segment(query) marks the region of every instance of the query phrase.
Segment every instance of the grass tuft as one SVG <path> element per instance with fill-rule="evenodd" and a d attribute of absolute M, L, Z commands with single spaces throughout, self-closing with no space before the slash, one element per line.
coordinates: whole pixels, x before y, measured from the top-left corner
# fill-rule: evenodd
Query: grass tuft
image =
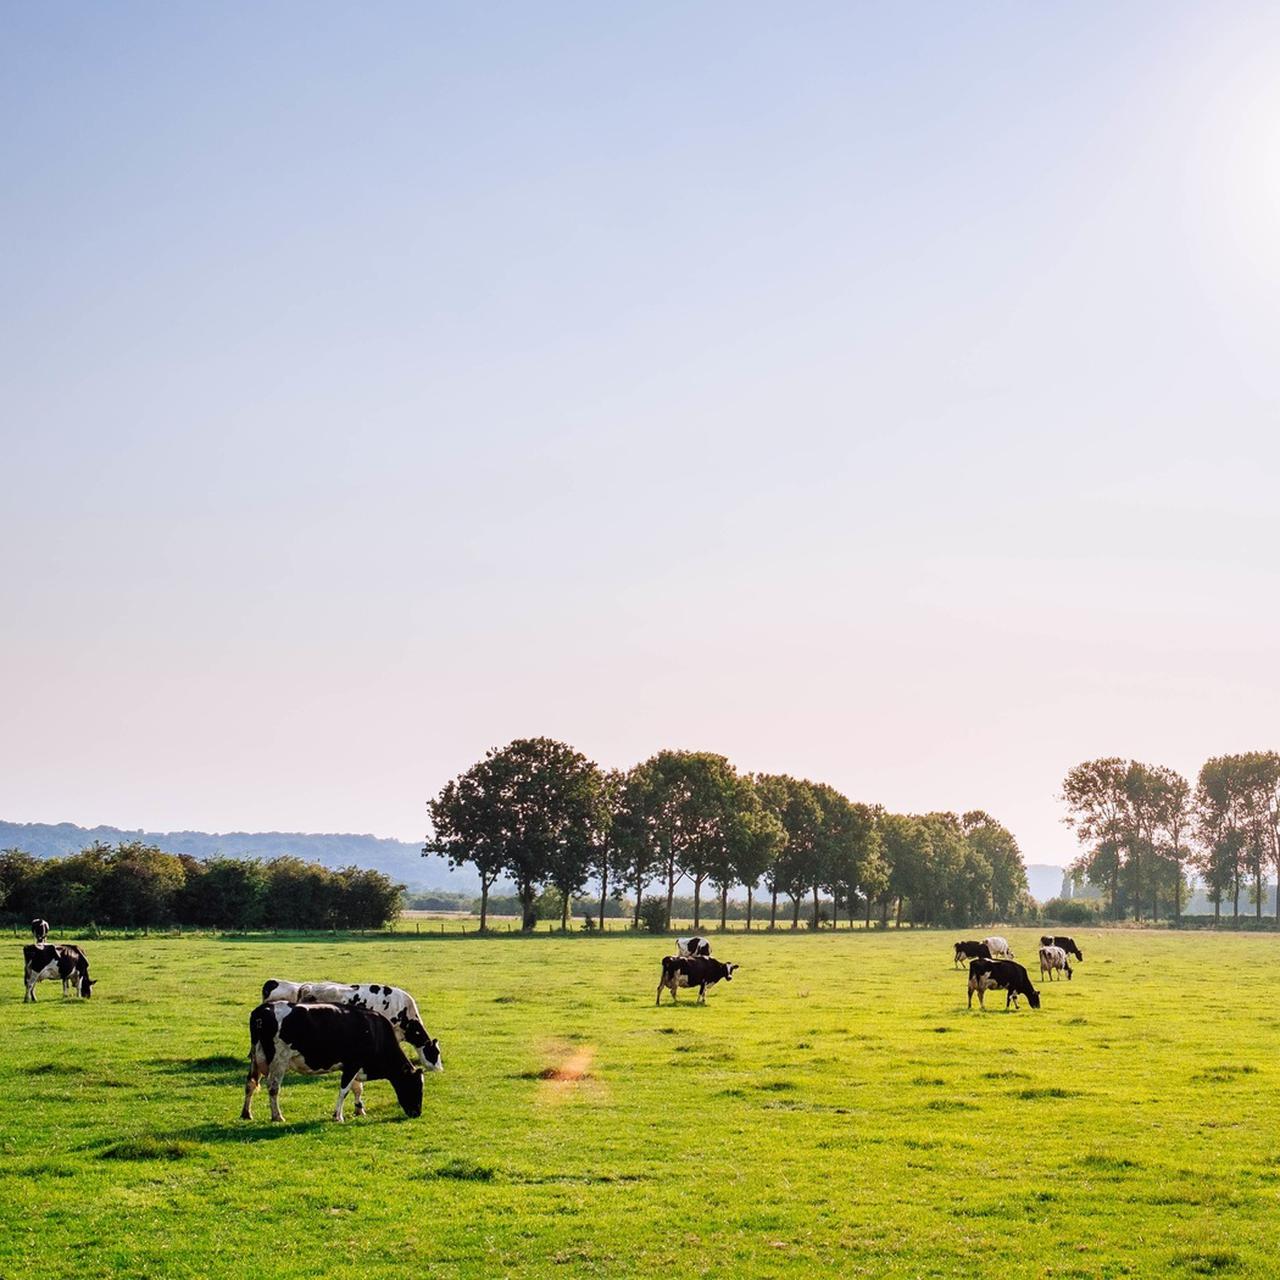
<path fill-rule="evenodd" d="M 204 1149 L 196 1144 L 181 1140 L 164 1140 L 145 1137 L 121 1140 L 104 1149 L 99 1158 L 106 1160 L 124 1160 L 135 1161 L 158 1160 L 175 1161 L 202 1154 Z"/>

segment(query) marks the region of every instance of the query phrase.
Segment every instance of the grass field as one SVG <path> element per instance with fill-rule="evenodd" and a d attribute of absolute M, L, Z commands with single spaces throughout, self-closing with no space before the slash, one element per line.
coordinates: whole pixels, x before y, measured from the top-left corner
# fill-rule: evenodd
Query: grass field
<path fill-rule="evenodd" d="M 56 983 L 41 983 L 37 1005 L 21 1004 L 20 954 L 12 947 L 10 994 L 0 1006 L 0 1143 L 6 1204 L 0 1222 L 0 1275 L 229 1277 L 578 1275 L 1120 1276 L 1275 1273 L 1280 1180 L 1280 1011 L 1274 989 L 1280 940 L 1103 931 L 1079 935 L 1086 957 L 1072 983 L 1041 984 L 1043 1009 L 1005 1014 L 996 994 L 985 1014 L 965 1009 L 965 977 L 949 961 L 949 934 L 736 937 L 719 950 L 744 967 L 700 1006 L 653 1007 L 662 939 L 347 940 L 279 943 L 156 939 L 86 944 L 99 985 L 92 1001 L 64 1000 Z M 393 982 L 414 991 L 444 1052 L 446 1073 L 427 1077 L 423 1117 L 404 1119 L 385 1081 L 368 1085 L 369 1117 L 329 1122 L 337 1078 L 288 1077 L 280 1098 L 288 1123 L 272 1126 L 263 1093 L 252 1124 L 239 1121 L 249 1013 L 267 976 Z M 1034 956 L 1034 934 L 1007 930 L 1020 959 Z"/>

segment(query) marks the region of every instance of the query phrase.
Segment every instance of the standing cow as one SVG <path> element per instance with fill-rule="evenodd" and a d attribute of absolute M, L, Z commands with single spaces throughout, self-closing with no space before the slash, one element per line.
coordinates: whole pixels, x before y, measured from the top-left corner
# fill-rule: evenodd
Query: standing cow
<path fill-rule="evenodd" d="M 692 956 L 711 957 L 711 945 L 709 940 L 700 936 L 695 935 L 687 938 L 677 938 L 677 953 L 682 956 Z"/>
<path fill-rule="evenodd" d="M 965 961 L 979 958 L 992 959 L 990 949 L 986 943 L 973 940 L 967 940 L 954 943 L 954 952 L 953 967 L 958 967 Z"/>
<path fill-rule="evenodd" d="M 1063 935 L 1045 935 L 1040 938 L 1041 946 L 1056 946 L 1061 948 L 1070 955 L 1074 955 L 1078 961 L 1083 961 L 1082 953 L 1072 937 Z"/>
<path fill-rule="evenodd" d="M 80 998 L 89 998 L 96 980 L 90 980 L 87 958 L 80 947 L 70 944 L 24 945 L 24 973 L 25 989 L 24 1002 L 36 1002 L 35 985 L 42 980 L 57 978 L 62 980 L 64 997 L 72 986 Z"/>
<path fill-rule="evenodd" d="M 266 1077 L 273 1121 L 284 1121 L 278 1099 L 282 1080 L 289 1070 L 318 1075 L 340 1070 L 340 1085 L 333 1120 L 343 1122 L 343 1103 L 349 1090 L 356 1094 L 356 1115 L 364 1115 L 363 1080 L 388 1079 L 403 1110 L 409 1117 L 421 1116 L 423 1093 L 422 1069 L 411 1065 L 401 1050 L 388 1019 L 367 1009 L 325 1004 L 299 1005 L 281 1001 L 262 1004 L 250 1014 L 249 1068 L 241 1119 L 252 1120 L 251 1103 L 261 1077 Z"/>
<path fill-rule="evenodd" d="M 1072 978 L 1072 970 L 1067 953 L 1062 947 L 1053 945 L 1041 946 L 1039 953 L 1042 981 L 1047 973 L 1051 981 L 1056 979 L 1056 972 L 1064 971 L 1068 980 Z"/>
<path fill-rule="evenodd" d="M 1018 998 L 1025 995 L 1033 1009 L 1040 1009 L 1040 995 L 1031 983 L 1025 967 L 1015 961 L 1002 959 L 977 959 L 971 962 L 968 989 L 968 1005 L 971 1009 L 973 994 L 978 993 L 981 1008 L 985 1008 L 985 992 L 993 989 L 1006 991 L 1006 1010 L 1011 1006 L 1018 1009 Z"/>
<path fill-rule="evenodd" d="M 1013 959 L 1013 953 L 1007 940 L 1000 936 L 989 936 L 982 941 L 988 948 L 990 959 Z"/>
<path fill-rule="evenodd" d="M 699 987 L 698 1002 L 704 1004 L 706 988 L 722 980 L 730 981 L 739 965 L 731 963 L 727 964 L 709 957 L 693 956 L 667 956 L 662 961 L 662 974 L 657 990 L 656 1004 L 660 1004 L 661 991 L 666 988 L 671 992 L 673 1003 L 678 1001 L 677 990 L 682 987 Z"/>

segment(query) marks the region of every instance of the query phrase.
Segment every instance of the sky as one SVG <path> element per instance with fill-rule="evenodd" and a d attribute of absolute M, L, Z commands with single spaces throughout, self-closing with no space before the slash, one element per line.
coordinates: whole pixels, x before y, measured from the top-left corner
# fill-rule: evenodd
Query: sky
<path fill-rule="evenodd" d="M 1084 758 L 1120 754 L 1194 772 L 1210 754 L 1280 746 L 1280 431 L 1280 11 L 1263 3 L 674 4 L 5 6 L 0 11 L 0 493 L 0 818 L 165 829 L 353 831 L 421 840 L 427 799 L 491 747 L 532 734 L 565 739 L 604 766 L 628 766 L 665 747 L 721 751 L 742 769 L 803 775 L 900 812 L 984 808 L 1012 828 L 1029 862 L 1067 863 L 1076 851 L 1057 796 L 1065 771 Z"/>

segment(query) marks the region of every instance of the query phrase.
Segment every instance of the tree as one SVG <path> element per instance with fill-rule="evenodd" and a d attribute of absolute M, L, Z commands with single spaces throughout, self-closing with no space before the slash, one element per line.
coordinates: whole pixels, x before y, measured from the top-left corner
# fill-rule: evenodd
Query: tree
<path fill-rule="evenodd" d="M 1219 919 L 1223 894 L 1230 888 L 1233 895 L 1233 917 L 1238 919 L 1240 886 L 1246 835 L 1243 813 L 1245 806 L 1245 788 L 1238 755 L 1209 758 L 1201 768 L 1198 778 L 1195 799 L 1195 821 L 1202 849 L 1200 867 L 1215 905 L 1215 924 Z"/>
<path fill-rule="evenodd" d="M 1120 919 L 1122 898 L 1120 876 L 1124 855 L 1132 838 L 1132 825 L 1130 819 L 1128 781 L 1129 763 L 1118 758 L 1102 758 L 1080 764 L 1071 770 L 1064 781 L 1062 797 L 1070 810 L 1064 821 L 1075 830 L 1077 837 L 1088 849 L 1083 864 L 1091 882 L 1107 888 L 1113 914 Z"/>
<path fill-rule="evenodd" d="M 767 877 L 786 845 L 787 834 L 776 814 L 764 803 L 754 779 L 743 777 L 738 784 L 743 790 L 750 789 L 750 797 L 740 796 L 735 824 L 732 834 L 732 862 L 734 879 L 745 886 L 747 894 L 746 928 L 751 928 L 754 893 L 761 880 Z M 726 894 L 721 895 L 721 928 L 725 928 Z"/>
<path fill-rule="evenodd" d="M 822 821 L 822 808 L 812 784 L 786 775 L 761 775 L 756 781 L 760 796 L 766 806 L 778 819 L 786 835 L 786 842 L 767 874 L 771 896 L 770 929 L 776 926 L 777 895 L 780 889 L 791 898 L 793 907 L 792 929 L 798 928 L 799 905 L 809 886 L 818 878 L 819 840 Z"/>
<path fill-rule="evenodd" d="M 604 930 L 610 873 L 621 869 L 625 864 L 625 856 L 620 839 L 622 828 L 615 832 L 615 820 L 621 809 L 626 777 L 620 770 L 609 770 L 602 775 L 601 784 L 600 803 L 597 814 L 597 826 L 593 846 L 591 871 L 598 878 L 600 885 L 599 914 L 599 929 Z"/>
<path fill-rule="evenodd" d="M 992 917 L 997 920 L 1009 919 L 1018 901 L 1028 892 L 1026 869 L 1017 841 L 1009 830 L 984 811 L 975 810 L 963 814 L 962 825 L 966 840 L 980 855 L 990 869 L 988 888 Z"/>
<path fill-rule="evenodd" d="M 495 878 L 505 872 L 514 882 L 522 907 L 522 929 L 532 930 L 537 918 L 534 904 L 539 886 L 547 880 L 562 892 L 566 916 L 570 899 L 585 886 L 591 860 L 592 843 L 600 823 L 602 781 L 598 768 L 573 748 L 548 738 L 517 739 L 505 747 L 490 750 L 482 760 L 445 788 L 429 807 L 435 835 L 423 852 L 444 852 L 453 865 L 471 861 L 482 873 L 482 904 Z"/>
<path fill-rule="evenodd" d="M 819 925 L 819 888 L 826 888 L 831 894 L 836 908 L 842 899 L 847 902 L 851 926 L 857 892 L 862 885 L 866 868 L 878 856 L 880 845 L 876 811 L 869 806 L 852 802 L 833 788 L 824 784 L 815 784 L 812 789 L 821 814 L 817 835 L 816 857 L 810 871 L 813 883 L 814 929 Z"/>

